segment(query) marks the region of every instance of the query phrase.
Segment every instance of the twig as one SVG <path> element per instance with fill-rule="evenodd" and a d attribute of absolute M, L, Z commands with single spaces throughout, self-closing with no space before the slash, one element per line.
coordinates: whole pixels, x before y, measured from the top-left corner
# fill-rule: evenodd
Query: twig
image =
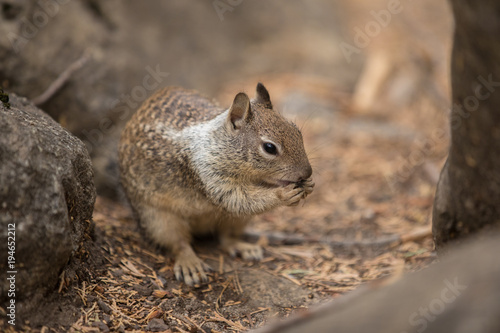
<path fill-rule="evenodd" d="M 86 282 L 84 280 L 82 284 L 82 289 L 76 287 L 75 289 L 79 291 L 77 292 L 82 300 L 83 304 L 86 306 L 87 306 L 86 295 L 86 285 L 85 287 Z"/>
<path fill-rule="evenodd" d="M 429 236 L 432 236 L 432 230 L 431 226 L 426 226 L 428 227 L 425 227 L 403 235 L 400 238 L 401 243 L 405 243 L 407 242 L 420 240 Z"/>
<path fill-rule="evenodd" d="M 85 319 L 84 320 L 84 324 L 88 323 L 88 318 L 90 313 L 94 310 L 96 306 L 96 302 L 94 302 L 91 308 L 87 311 L 86 311 L 82 309 L 82 311 L 84 314 Z"/>
<path fill-rule="evenodd" d="M 172 316 L 182 321 L 190 326 L 194 326 L 199 331 L 206 333 L 206 332 L 201 326 L 197 324 L 192 320 L 191 319 L 180 314 L 175 314 L 173 313 L 169 315 Z"/>
<path fill-rule="evenodd" d="M 262 312 L 266 311 L 270 311 L 271 309 L 267 307 L 265 308 L 259 308 L 259 310 L 254 311 L 248 314 L 249 315 L 251 316 L 252 315 Z"/>
<path fill-rule="evenodd" d="M 180 333 L 191 333 L 189 332 L 184 330 L 179 327 L 176 327 L 176 328 L 179 332 Z"/>
<path fill-rule="evenodd" d="M 233 278 L 234 277 L 230 277 L 228 281 L 225 283 L 224 284 L 223 288 L 216 301 L 216 309 L 219 309 L 220 305 L 221 305 L 222 299 L 223 294 L 231 282 Z"/>
<path fill-rule="evenodd" d="M 250 327 L 253 327 L 254 325 L 254 321 L 252 319 L 250 314 L 246 313 L 246 317 L 250 325 Z"/>
<path fill-rule="evenodd" d="M 58 291 L 58 293 L 61 293 L 63 289 L 66 285 L 65 274 L 66 271 L 64 269 L 60 276 L 60 283 Z"/>
<path fill-rule="evenodd" d="M 299 286 L 303 285 L 298 280 L 291 277 L 290 275 L 282 273 L 282 274 L 278 275 L 283 277 L 285 278 Z"/>
<path fill-rule="evenodd" d="M 34 104 L 38 106 L 44 104 L 54 96 L 64 85 L 70 78 L 73 73 L 83 67 L 90 58 L 88 54 L 84 53 L 79 59 L 74 62 L 62 72 L 52 84 L 40 95 L 36 97 L 32 100 Z"/>
<path fill-rule="evenodd" d="M 245 330 L 245 327 L 240 324 L 242 323 L 236 323 L 230 320 L 225 318 L 216 310 L 214 312 L 214 317 L 211 317 L 206 320 L 208 322 L 223 322 L 227 324 L 233 329 L 242 331 Z"/>
<path fill-rule="evenodd" d="M 243 294 L 243 289 L 240 283 L 239 276 L 238 277 L 238 272 L 237 268 L 234 272 L 235 279 L 237 290 L 240 293 L 238 294 Z"/>

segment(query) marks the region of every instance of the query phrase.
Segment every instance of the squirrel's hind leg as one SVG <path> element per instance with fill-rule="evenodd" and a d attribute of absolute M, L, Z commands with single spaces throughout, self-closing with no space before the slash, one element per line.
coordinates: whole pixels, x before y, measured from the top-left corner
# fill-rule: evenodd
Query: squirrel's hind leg
<path fill-rule="evenodd" d="M 211 270 L 209 266 L 202 261 L 196 254 L 190 244 L 192 236 L 189 223 L 176 215 L 160 208 L 148 207 L 143 206 L 139 212 L 141 223 L 148 233 L 154 240 L 158 244 L 170 250 L 175 257 L 174 272 L 177 280 L 183 281 L 190 286 L 208 281 L 206 272 Z"/>
<path fill-rule="evenodd" d="M 174 272 L 177 280 L 184 281 L 187 285 L 192 286 L 201 282 L 207 282 L 208 278 L 206 272 L 212 269 L 200 259 L 195 253 L 191 246 L 187 243 L 183 243 L 184 247 L 177 252 L 175 259 Z"/>
<path fill-rule="evenodd" d="M 225 237 L 221 239 L 221 244 L 224 250 L 228 252 L 233 257 L 239 254 L 243 259 L 248 260 L 263 260 L 263 250 L 261 246 L 256 244 L 251 244 L 240 240 L 235 238 Z"/>
<path fill-rule="evenodd" d="M 227 252 L 233 257 L 239 254 L 243 259 L 248 260 L 263 260 L 263 250 L 261 246 L 256 244 L 251 244 L 240 240 L 240 238 L 248 221 L 247 219 L 243 221 L 226 221 L 223 225 L 219 232 L 220 242 L 223 249 Z"/>

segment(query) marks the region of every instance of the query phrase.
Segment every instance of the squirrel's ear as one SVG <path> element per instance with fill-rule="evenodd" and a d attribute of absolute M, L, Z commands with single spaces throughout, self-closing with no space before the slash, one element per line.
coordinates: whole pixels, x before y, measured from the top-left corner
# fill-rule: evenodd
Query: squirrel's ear
<path fill-rule="evenodd" d="M 233 129 L 238 129 L 242 127 L 243 121 L 249 117 L 251 111 L 250 106 L 250 100 L 246 93 L 241 92 L 236 95 L 232 104 L 229 110 L 228 121 L 231 125 Z"/>
<path fill-rule="evenodd" d="M 257 103 L 264 104 L 266 108 L 268 108 L 272 109 L 272 105 L 269 94 L 267 90 L 263 84 L 259 82 L 257 85 L 256 92 L 256 96 L 255 100 Z"/>

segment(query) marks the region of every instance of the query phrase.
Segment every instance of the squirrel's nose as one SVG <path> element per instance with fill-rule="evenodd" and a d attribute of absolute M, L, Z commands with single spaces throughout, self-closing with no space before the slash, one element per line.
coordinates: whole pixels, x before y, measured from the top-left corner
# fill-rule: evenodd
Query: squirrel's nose
<path fill-rule="evenodd" d="M 303 169 L 300 176 L 299 177 L 299 181 L 302 181 L 307 179 L 311 177 L 312 173 L 312 166 L 311 168 L 310 164 L 306 164 L 308 165 L 304 168 Z"/>

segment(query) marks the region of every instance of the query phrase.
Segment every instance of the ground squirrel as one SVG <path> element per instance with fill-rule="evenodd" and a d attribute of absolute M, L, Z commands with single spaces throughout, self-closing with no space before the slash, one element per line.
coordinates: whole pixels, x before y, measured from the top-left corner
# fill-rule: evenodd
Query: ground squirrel
<path fill-rule="evenodd" d="M 222 247 L 232 255 L 240 254 L 244 259 L 261 259 L 263 255 L 260 246 L 242 242 L 238 239 L 247 223 L 252 216 L 282 205 L 295 205 L 313 191 L 314 184 L 311 179 L 312 170 L 305 151 L 301 133 L 297 127 L 273 109 L 268 92 L 264 86 L 258 83 L 256 98 L 252 100 L 244 93 L 238 93 L 229 109 L 225 110 L 196 92 L 176 87 L 168 87 L 158 91 L 143 103 L 127 124 L 122 134 L 119 150 L 121 181 L 131 205 L 147 233 L 156 243 L 171 250 L 175 257 L 174 271 L 176 278 L 190 285 L 207 280 L 206 271 L 208 267 L 197 257 L 190 244 L 193 234 L 215 233 L 219 236 Z"/>

